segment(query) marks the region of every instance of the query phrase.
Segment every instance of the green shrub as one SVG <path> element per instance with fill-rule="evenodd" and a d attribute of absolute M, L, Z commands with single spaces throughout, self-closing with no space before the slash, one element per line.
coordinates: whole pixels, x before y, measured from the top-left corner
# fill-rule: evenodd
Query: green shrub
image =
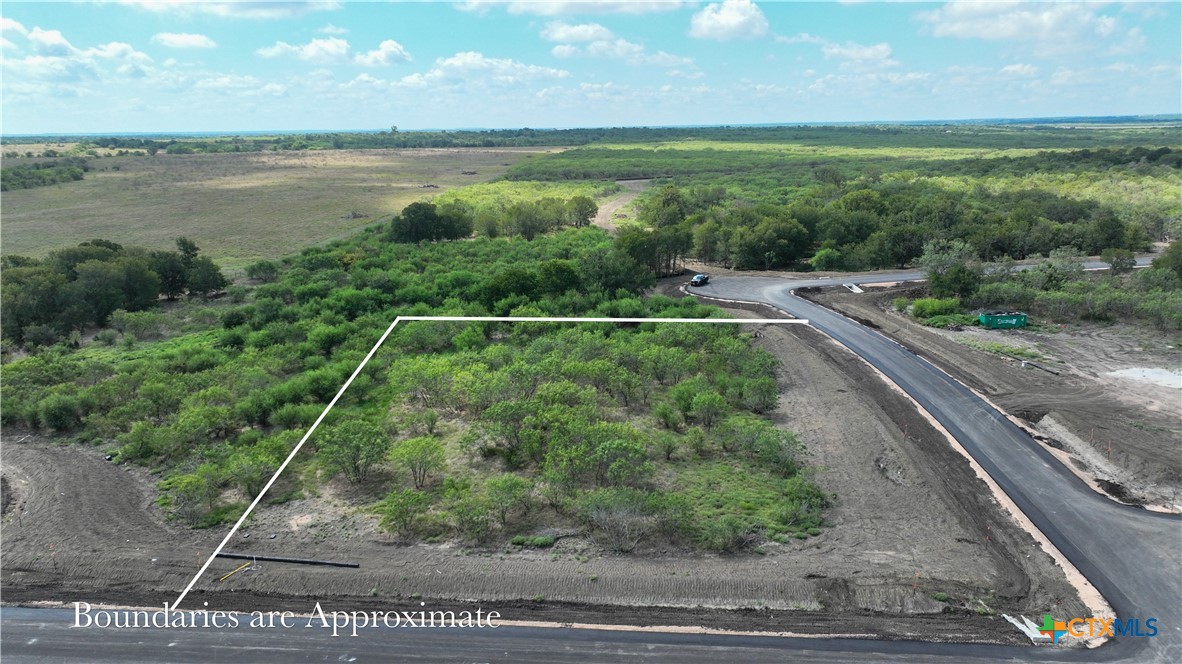
<path fill-rule="evenodd" d="M 39 405 L 39 420 L 45 426 L 60 431 L 67 431 L 78 425 L 81 419 L 80 404 L 76 397 L 62 394 L 52 394 L 41 401 Z"/>
<path fill-rule="evenodd" d="M 119 335 L 117 331 L 112 329 L 105 329 L 98 332 L 94 337 L 95 341 L 107 346 L 113 346 L 118 339 Z"/>
<path fill-rule="evenodd" d="M 756 545 L 762 538 L 762 529 L 733 515 L 726 515 L 719 519 L 711 519 L 700 527 L 698 542 L 704 549 L 720 553 L 731 553 L 748 549 Z"/>
<path fill-rule="evenodd" d="M 946 298 L 942 299 L 932 298 L 923 298 L 915 300 L 912 304 L 912 315 L 918 319 L 926 319 L 934 316 L 954 314 L 959 312 L 960 308 L 960 300 L 957 298 Z"/>
<path fill-rule="evenodd" d="M 905 311 L 912 301 L 908 298 L 904 297 L 899 297 L 893 299 L 893 306 L 896 311 L 901 313 Z"/>
<path fill-rule="evenodd" d="M 948 597 L 947 593 L 943 592 L 937 592 L 932 595 L 934 600 L 941 602 L 947 602 L 949 598 Z"/>

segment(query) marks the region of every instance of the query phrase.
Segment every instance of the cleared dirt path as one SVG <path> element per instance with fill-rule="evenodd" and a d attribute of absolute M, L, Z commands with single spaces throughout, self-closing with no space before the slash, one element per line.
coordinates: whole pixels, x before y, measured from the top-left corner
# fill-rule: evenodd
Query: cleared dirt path
<path fill-rule="evenodd" d="M 608 200 L 601 205 L 595 218 L 593 224 L 606 230 L 613 235 L 618 231 L 614 222 L 617 212 L 634 201 L 636 197 L 646 189 L 652 180 L 647 179 L 639 179 L 637 180 L 620 180 L 616 182 L 624 187 L 625 191 Z"/>

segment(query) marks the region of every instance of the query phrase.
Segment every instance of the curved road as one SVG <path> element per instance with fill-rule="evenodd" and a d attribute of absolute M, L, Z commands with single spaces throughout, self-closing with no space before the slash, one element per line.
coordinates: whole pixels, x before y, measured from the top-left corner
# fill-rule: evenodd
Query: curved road
<path fill-rule="evenodd" d="M 915 272 L 901 272 L 793 282 L 773 278 L 728 277 L 696 290 L 703 295 L 769 303 L 803 319 L 857 353 L 897 383 L 949 430 L 1056 547 L 1100 590 L 1121 618 L 1157 619 L 1158 635 L 1152 638 L 1118 638 L 1101 648 L 1088 650 L 838 639 L 811 639 L 510 627 L 488 630 L 373 630 L 355 638 L 334 638 L 322 629 L 264 630 L 108 630 L 70 629 L 71 611 L 0 608 L 1 652 L 6 661 L 177 662 L 398 661 L 474 661 L 569 662 L 605 661 L 748 662 L 982 662 L 1011 661 L 1182 662 L 1182 519 L 1120 505 L 1094 492 L 1013 423 L 959 383 L 903 347 L 845 317 L 792 295 L 791 289 L 805 286 L 896 281 L 919 277 Z"/>

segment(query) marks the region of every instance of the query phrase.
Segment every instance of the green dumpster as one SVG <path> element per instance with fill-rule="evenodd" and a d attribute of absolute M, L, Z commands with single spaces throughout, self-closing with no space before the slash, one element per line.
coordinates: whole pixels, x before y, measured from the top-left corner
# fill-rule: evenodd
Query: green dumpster
<path fill-rule="evenodd" d="M 1026 326 L 1028 322 L 1027 314 L 1020 312 L 990 311 L 979 314 L 979 321 L 983 327 L 995 329 L 1017 328 L 1021 328 Z"/>

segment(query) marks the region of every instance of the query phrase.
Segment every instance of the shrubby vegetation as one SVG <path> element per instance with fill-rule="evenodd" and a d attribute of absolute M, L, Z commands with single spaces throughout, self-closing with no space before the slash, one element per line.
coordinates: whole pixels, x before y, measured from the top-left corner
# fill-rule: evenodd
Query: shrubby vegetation
<path fill-rule="evenodd" d="M 6 191 L 44 186 L 66 182 L 82 180 L 84 172 L 90 170 L 86 159 L 81 157 L 66 157 L 52 162 L 37 162 L 7 167 L 0 169 L 0 191 Z"/>
<path fill-rule="evenodd" d="M 454 537 L 473 542 L 528 533 L 532 514 L 580 525 L 621 551 L 651 537 L 725 551 L 767 534 L 805 531 L 822 523 L 825 500 L 800 474 L 800 442 L 760 417 L 779 399 L 770 356 L 751 348 L 735 326 L 491 324 L 417 323 L 400 326 L 323 424 L 276 494 L 300 491 L 298 477 L 314 483 L 338 475 L 372 493 L 380 523 L 401 538 Z M 125 348 L 99 339 L 75 351 L 59 345 L 3 366 L 4 422 L 61 432 L 118 448 L 118 460 L 149 464 L 162 473 L 163 504 L 179 518 L 199 527 L 234 518 L 277 467 L 393 318 L 400 314 L 656 317 L 714 317 L 718 310 L 686 300 L 636 297 L 653 277 L 597 228 L 583 227 L 523 239 L 478 237 L 466 242 L 397 243 L 384 227 L 274 263 L 251 266 L 257 284 L 242 304 L 219 304 L 216 328 Z M 151 339 L 162 327 L 149 310 L 111 314 L 111 324 Z M 716 481 L 737 471 L 753 493 L 735 503 L 736 488 Z M 724 515 L 742 537 L 705 530 L 707 522 Z"/>
<path fill-rule="evenodd" d="M 969 310 L 988 309 L 1018 310 L 1055 322 L 1082 320 L 1113 321 L 1141 320 L 1161 330 L 1182 330 L 1182 242 L 1175 241 L 1147 268 L 1132 271 L 1132 255 L 1122 250 L 1104 252 L 1104 259 L 1110 263 L 1110 270 L 1100 274 L 1090 274 L 1084 271 L 1082 257 L 1070 249 L 1054 250 L 1048 260 L 1024 269 L 1017 269 L 1013 262 L 981 263 L 962 242 L 929 243 L 920 261 L 928 269 L 928 290 L 945 299 L 923 298 L 912 301 L 900 297 L 893 302 L 897 311 L 907 311 L 925 324 L 936 327 L 976 324 L 976 319 L 964 313 Z"/>

